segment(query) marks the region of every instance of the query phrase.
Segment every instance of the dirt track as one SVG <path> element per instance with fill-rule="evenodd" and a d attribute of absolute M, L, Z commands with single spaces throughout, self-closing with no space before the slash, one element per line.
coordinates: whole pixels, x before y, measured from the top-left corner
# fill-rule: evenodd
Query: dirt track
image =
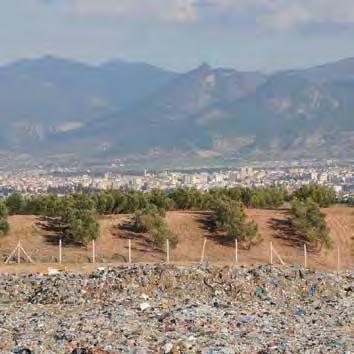
<path fill-rule="evenodd" d="M 171 252 L 171 261 L 186 264 L 192 262 L 199 262 L 204 238 L 208 239 L 206 247 L 206 260 L 219 263 L 234 263 L 235 252 L 233 244 L 226 244 L 209 230 L 207 221 L 208 217 L 207 213 L 185 212 L 169 212 L 166 217 L 171 230 L 177 234 L 180 242 L 177 248 Z M 239 264 L 262 264 L 269 263 L 269 247 L 271 242 L 286 263 L 294 263 L 303 264 L 303 245 L 301 241 L 295 239 L 286 227 L 287 210 L 248 210 L 247 213 L 250 218 L 256 221 L 263 239 L 262 243 L 249 251 L 239 250 Z M 133 262 L 160 262 L 165 260 L 165 253 L 157 252 L 152 246 L 148 235 L 140 235 L 132 233 L 129 229 L 129 215 L 114 215 L 100 218 L 101 236 L 96 246 L 97 258 L 98 263 L 126 262 L 128 254 L 128 239 L 132 238 L 132 250 Z M 39 263 L 46 263 L 33 266 L 21 265 L 0 266 L 0 271 L 42 270 L 48 268 L 48 263 L 56 263 L 58 255 L 58 239 L 56 235 L 41 228 L 38 224 L 39 218 L 32 216 L 13 216 L 9 218 L 11 226 L 10 234 L 0 240 L 0 251 L 3 258 L 10 253 L 20 239 L 23 246 L 31 256 Z M 354 269 L 354 209 L 338 206 L 324 210 L 327 216 L 327 223 L 330 229 L 333 242 L 332 250 L 319 252 L 309 251 L 309 266 L 320 269 L 337 270 L 337 249 L 340 247 L 341 269 Z M 63 250 L 63 261 L 68 264 L 69 269 L 88 271 L 94 266 L 86 263 L 90 262 L 91 248 L 69 245 L 64 245 Z"/>

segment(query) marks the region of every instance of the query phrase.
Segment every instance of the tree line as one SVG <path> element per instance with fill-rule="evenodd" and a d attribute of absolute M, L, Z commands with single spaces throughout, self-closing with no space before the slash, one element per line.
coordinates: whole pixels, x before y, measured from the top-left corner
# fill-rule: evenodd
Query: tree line
<path fill-rule="evenodd" d="M 310 211 L 315 207 L 328 207 L 336 202 L 336 195 L 332 189 L 311 185 L 302 187 L 291 195 L 284 190 L 276 188 L 216 188 L 205 191 L 201 191 L 194 188 L 178 188 L 172 191 L 164 191 L 157 189 L 147 192 L 120 189 L 96 192 L 83 192 L 60 196 L 54 194 L 26 197 L 16 192 L 0 202 L 0 235 L 8 232 L 9 226 L 6 219 L 8 215 L 24 214 L 39 215 L 49 218 L 62 228 L 64 236 L 73 241 L 86 244 L 98 238 L 99 230 L 98 215 L 121 214 L 134 214 L 134 225 L 136 230 L 142 232 L 148 232 L 152 237 L 154 244 L 160 249 L 168 238 L 172 247 L 177 245 L 178 240 L 168 228 L 164 218 L 165 212 L 171 210 L 189 210 L 212 211 L 214 229 L 226 235 L 231 239 L 238 239 L 247 248 L 260 242 L 261 238 L 259 234 L 257 225 L 253 222 L 248 223 L 244 208 L 255 208 L 272 209 L 282 207 L 285 202 L 292 202 L 291 215 L 292 220 L 298 218 L 311 218 L 313 214 L 309 213 L 300 213 L 305 204 Z M 300 233 L 308 235 L 311 240 L 315 237 L 313 230 L 306 222 L 292 221 L 292 225 Z M 323 234 L 324 229 L 319 226 L 319 233 Z M 324 218 L 319 214 L 316 220 Z"/>
<path fill-rule="evenodd" d="M 314 185 L 302 187 L 290 195 L 287 191 L 273 187 L 265 188 L 245 188 L 241 187 L 229 188 L 214 188 L 206 191 L 202 191 L 194 188 L 178 188 L 172 191 L 165 191 L 157 189 L 147 192 L 120 189 L 96 192 L 80 192 L 62 196 L 58 196 L 54 194 L 25 197 L 18 193 L 12 194 L 3 201 L 10 215 L 25 214 L 56 216 L 61 215 L 66 209 L 79 209 L 92 210 L 101 215 L 133 213 L 154 204 L 160 210 L 213 210 L 217 201 L 233 201 L 242 203 L 247 208 L 272 209 L 281 207 L 286 202 L 295 199 L 302 201 L 311 199 L 321 207 L 327 207 L 336 203 L 336 195 L 332 189 Z"/>

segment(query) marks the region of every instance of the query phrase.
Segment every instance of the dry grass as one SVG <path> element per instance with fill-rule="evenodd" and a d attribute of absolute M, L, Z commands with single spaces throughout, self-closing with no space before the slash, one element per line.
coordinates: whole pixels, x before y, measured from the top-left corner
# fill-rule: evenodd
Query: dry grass
<path fill-rule="evenodd" d="M 175 250 L 171 251 L 171 261 L 186 264 L 199 261 L 204 238 L 208 239 L 206 249 L 206 259 L 212 262 L 230 264 L 234 262 L 235 253 L 233 244 L 225 243 L 223 239 L 212 232 L 208 226 L 209 213 L 187 212 L 168 212 L 166 218 L 171 230 L 179 237 L 179 244 Z M 100 217 L 101 231 L 101 236 L 96 245 L 97 261 L 102 264 L 127 262 L 128 252 L 128 239 L 132 239 L 132 251 L 133 261 L 146 263 L 162 261 L 166 258 L 164 254 L 154 249 L 148 235 L 136 234 L 129 229 L 130 215 L 114 215 Z M 247 210 L 248 217 L 257 222 L 263 241 L 260 245 L 253 247 L 250 251 L 239 249 L 239 264 L 264 264 L 269 262 L 269 246 L 271 241 L 286 263 L 303 264 L 303 245 L 301 240 L 296 239 L 288 228 L 286 221 L 287 215 L 287 210 Z M 32 216 L 13 216 L 8 219 L 11 226 L 10 233 L 0 240 L 0 252 L 2 259 L 10 253 L 20 239 L 23 246 L 26 250 L 39 264 L 31 266 L 27 265 L 0 265 L 0 271 L 19 271 L 42 270 L 47 268 L 48 264 L 56 262 L 58 257 L 57 234 L 46 231 L 38 225 L 39 218 Z M 315 268 L 322 269 L 335 270 L 337 266 L 337 246 L 341 251 L 341 269 L 354 269 L 354 209 L 337 206 L 325 210 L 334 246 L 331 251 L 320 251 L 310 250 L 308 264 Z M 63 246 L 63 259 L 70 269 L 88 271 L 95 265 L 86 264 L 90 261 L 91 253 L 91 248 L 68 244 Z"/>

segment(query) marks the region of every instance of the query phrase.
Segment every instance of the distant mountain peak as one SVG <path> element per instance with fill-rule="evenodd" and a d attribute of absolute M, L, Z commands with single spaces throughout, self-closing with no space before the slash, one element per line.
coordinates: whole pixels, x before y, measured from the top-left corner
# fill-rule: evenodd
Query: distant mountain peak
<path fill-rule="evenodd" d="M 212 70 L 212 67 L 206 62 L 202 62 L 202 64 L 197 68 L 200 70 Z"/>
<path fill-rule="evenodd" d="M 0 149 L 16 149 L 36 153 L 41 150 L 57 153 L 71 151 L 79 157 L 97 154 L 97 147 L 103 142 L 111 148 L 105 150 L 104 156 L 138 154 L 143 155 L 148 151 L 181 151 L 215 150 L 219 155 L 246 156 L 259 156 L 262 150 L 265 156 L 281 155 L 294 157 L 306 155 L 326 156 L 349 155 L 354 152 L 354 122 L 351 115 L 354 110 L 354 57 L 303 70 L 294 70 L 267 75 L 257 72 L 238 71 L 231 68 L 213 68 L 206 62 L 185 73 L 177 73 L 144 63 L 133 63 L 118 59 L 99 65 L 90 65 L 49 55 L 38 58 L 18 61 L 0 68 Z"/>

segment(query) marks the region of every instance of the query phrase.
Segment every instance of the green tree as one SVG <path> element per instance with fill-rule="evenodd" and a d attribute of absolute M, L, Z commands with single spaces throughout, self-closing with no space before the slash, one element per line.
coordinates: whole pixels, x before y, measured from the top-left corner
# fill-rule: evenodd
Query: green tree
<path fill-rule="evenodd" d="M 9 213 L 8 214 L 8 210 L 6 205 L 1 199 L 0 204 L 0 219 L 5 219 L 7 218 Z"/>
<path fill-rule="evenodd" d="M 114 212 L 115 206 L 115 199 L 113 193 L 110 191 L 106 192 L 101 192 L 95 195 L 95 207 L 98 213 L 101 214 L 111 214 Z"/>
<path fill-rule="evenodd" d="M 33 199 L 31 203 L 31 204 L 40 210 L 42 215 L 49 217 L 56 217 L 60 216 L 64 213 L 67 208 L 67 205 L 63 205 L 66 204 L 66 198 L 61 198 L 53 194 L 50 195 L 42 196 L 43 197 L 38 197 L 36 202 L 35 203 Z"/>
<path fill-rule="evenodd" d="M 161 227 L 150 230 L 150 233 L 152 237 L 153 242 L 156 248 L 161 249 L 159 250 L 164 250 L 166 245 L 166 240 L 169 240 L 169 244 L 172 249 L 176 248 L 178 244 L 178 239 L 176 235 L 169 230 L 168 226 L 164 223 Z"/>
<path fill-rule="evenodd" d="M 40 196 L 32 196 L 26 200 L 26 206 L 25 210 L 26 214 L 33 215 L 42 215 L 44 214 L 43 209 L 44 211 L 44 203 L 43 201 L 44 197 Z"/>
<path fill-rule="evenodd" d="M 112 190 L 111 193 L 113 197 L 114 200 L 113 213 L 120 213 L 124 212 L 127 208 L 127 197 L 125 192 L 121 190 Z"/>
<path fill-rule="evenodd" d="M 269 187 L 270 188 L 265 188 L 245 189 L 242 198 L 243 202 L 247 207 L 252 208 L 258 208 L 262 209 L 266 208 L 269 209 L 278 208 L 284 204 L 285 195 L 284 191 L 277 188 Z"/>
<path fill-rule="evenodd" d="M 150 205 L 145 208 L 140 210 L 137 210 L 134 215 L 134 229 L 138 232 L 148 232 L 153 229 L 156 228 L 160 228 L 164 221 L 159 210 L 156 206 L 152 205 Z"/>
<path fill-rule="evenodd" d="M 219 202 L 223 201 L 240 200 L 238 199 L 236 193 L 237 195 L 236 189 L 218 188 L 213 188 L 208 191 L 205 191 L 202 195 L 201 211 L 202 210 L 213 210 L 216 204 L 217 206 Z"/>
<path fill-rule="evenodd" d="M 203 202 L 203 193 L 195 188 L 178 188 L 168 195 L 174 202 L 175 208 L 178 210 L 197 210 L 202 208 Z"/>
<path fill-rule="evenodd" d="M 133 213 L 139 209 L 143 209 L 148 205 L 148 201 L 147 197 L 143 192 L 131 190 L 126 193 L 126 203 L 123 212 L 128 213 Z"/>
<path fill-rule="evenodd" d="M 5 219 L 0 219 L 0 236 L 5 236 L 9 231 L 10 227 L 8 221 Z"/>
<path fill-rule="evenodd" d="M 69 211 L 67 218 L 67 225 L 65 234 L 68 238 L 74 242 L 79 243 L 86 245 L 91 241 L 98 239 L 100 229 L 99 224 L 95 218 L 94 213 L 89 210 L 74 210 Z"/>
<path fill-rule="evenodd" d="M 21 194 L 19 193 L 14 193 L 7 197 L 6 202 L 5 202 L 10 215 L 15 215 L 24 213 L 25 209 L 25 200 Z"/>
<path fill-rule="evenodd" d="M 247 222 L 247 217 L 244 211 L 244 208 L 242 203 L 234 201 L 220 201 L 214 210 L 214 222 L 216 230 L 223 232 L 231 239 L 237 239 L 243 247 L 248 249 L 252 246 L 257 244 L 261 242 L 261 238 L 258 229 L 258 225 L 253 221 Z"/>
<path fill-rule="evenodd" d="M 80 210 L 84 210 L 95 211 L 96 209 L 96 205 L 94 197 L 95 196 L 91 193 L 82 192 L 80 193 L 75 193 L 71 194 L 67 197 L 65 198 L 67 199 L 69 204 L 74 208 Z"/>
<path fill-rule="evenodd" d="M 170 240 L 169 241 L 171 248 L 175 248 L 178 244 L 178 240 L 177 236 L 170 231 L 162 215 L 160 210 L 154 205 L 149 205 L 149 206 L 141 210 L 136 211 L 134 217 L 134 227 L 137 232 L 148 232 L 151 236 L 154 244 L 156 248 L 160 249 L 164 249 L 166 244 L 166 240 Z"/>
<path fill-rule="evenodd" d="M 3 236 L 7 234 L 9 230 L 10 227 L 8 222 L 7 219 L 8 215 L 8 211 L 6 205 L 3 201 L 0 201 L 0 236 Z"/>
<path fill-rule="evenodd" d="M 174 203 L 172 199 L 168 197 L 168 195 L 163 191 L 159 189 L 153 189 L 148 195 L 148 199 L 149 203 L 155 205 L 158 209 L 167 211 L 172 209 L 174 205 Z"/>
<path fill-rule="evenodd" d="M 305 201 L 301 201 L 294 199 L 292 203 L 290 222 L 298 234 L 307 239 L 308 242 L 318 247 L 330 248 L 332 243 L 330 237 L 329 230 L 326 224 L 325 218 L 325 214 L 321 212 L 320 208 L 313 200 L 309 199 Z"/>
<path fill-rule="evenodd" d="M 297 190 L 294 194 L 294 198 L 295 198 L 301 201 L 305 201 L 310 198 L 321 207 L 325 208 L 336 203 L 336 195 L 333 189 L 320 186 L 318 185 L 313 184 L 309 185 L 303 186 Z"/>

